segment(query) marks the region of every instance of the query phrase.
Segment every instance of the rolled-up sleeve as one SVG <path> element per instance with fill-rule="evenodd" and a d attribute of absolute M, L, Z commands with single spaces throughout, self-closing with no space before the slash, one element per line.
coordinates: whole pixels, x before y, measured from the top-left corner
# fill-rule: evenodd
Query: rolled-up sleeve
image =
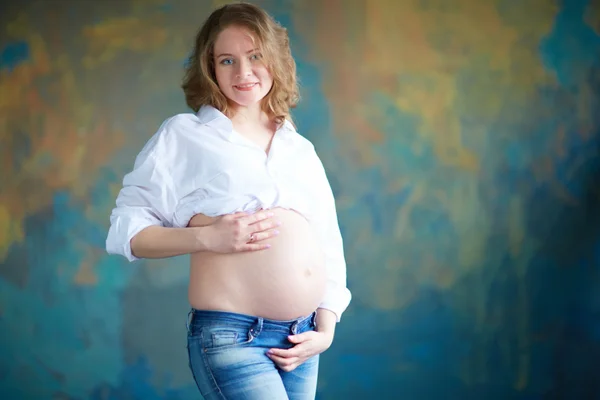
<path fill-rule="evenodd" d="M 149 140 L 141 151 L 136 157 L 133 169 L 124 176 L 123 185 L 116 199 L 116 206 L 112 211 L 110 217 L 110 226 L 106 241 L 106 249 L 109 254 L 123 255 L 128 261 L 134 261 L 138 259 L 132 252 L 130 243 L 133 237 L 147 227 L 156 225 L 169 227 L 172 223 L 172 216 L 176 201 L 176 196 L 172 180 L 169 171 L 166 166 L 168 162 L 164 159 L 166 144 L 166 121 L 154 136 Z"/>
<path fill-rule="evenodd" d="M 343 240 L 338 222 L 335 200 L 326 172 L 320 159 L 317 154 L 313 152 L 310 169 L 313 173 L 312 177 L 315 197 L 313 203 L 316 209 L 315 217 L 312 222 L 315 227 L 323 249 L 327 276 L 327 282 L 325 295 L 319 307 L 334 312 L 339 322 L 343 313 L 347 308 L 351 300 L 351 291 L 347 288 L 346 269 Z"/>

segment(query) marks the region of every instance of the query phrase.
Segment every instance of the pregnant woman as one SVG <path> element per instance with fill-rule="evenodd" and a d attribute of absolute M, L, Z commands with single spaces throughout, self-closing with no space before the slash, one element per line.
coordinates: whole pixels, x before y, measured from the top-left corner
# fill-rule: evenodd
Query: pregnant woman
<path fill-rule="evenodd" d="M 289 112 L 297 103 L 296 66 L 291 54 L 287 32 L 264 11 L 256 6 L 242 3 L 223 6 L 211 14 L 198 33 L 183 85 L 187 103 L 196 113 L 176 115 L 165 120 L 136 158 L 133 170 L 126 175 L 112 214 L 106 246 L 109 253 L 122 255 L 131 261 L 143 258 L 162 258 L 190 254 L 190 279 L 188 296 L 191 307 L 187 322 L 189 364 L 198 388 L 205 399 L 315 399 L 319 357 L 332 343 L 335 328 L 352 297 L 346 286 L 346 265 L 333 195 L 322 164 L 312 144 L 295 130 Z"/>

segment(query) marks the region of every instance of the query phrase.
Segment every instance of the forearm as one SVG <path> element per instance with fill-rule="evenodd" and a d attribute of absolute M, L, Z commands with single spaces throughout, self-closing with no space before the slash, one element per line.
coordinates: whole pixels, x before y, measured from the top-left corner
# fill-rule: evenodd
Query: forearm
<path fill-rule="evenodd" d="M 134 236 L 130 243 L 133 256 L 140 258 L 147 258 L 152 259 L 167 258 L 207 250 L 208 246 L 207 242 L 208 236 L 207 227 L 181 228 L 171 228 L 159 226 L 151 226 L 144 229 Z"/>
<path fill-rule="evenodd" d="M 318 332 L 325 333 L 333 339 L 335 331 L 337 321 L 337 317 L 335 313 L 327 309 L 321 308 L 317 308 L 316 325 L 316 331 Z"/>

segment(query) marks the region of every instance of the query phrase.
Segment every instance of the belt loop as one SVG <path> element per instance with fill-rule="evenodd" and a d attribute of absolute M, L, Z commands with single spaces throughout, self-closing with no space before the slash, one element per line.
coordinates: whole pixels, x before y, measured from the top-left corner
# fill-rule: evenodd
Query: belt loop
<path fill-rule="evenodd" d="M 263 323 L 264 321 L 262 317 L 258 317 L 256 321 L 250 329 L 249 332 L 249 336 L 250 334 L 251 338 L 256 337 L 261 333 L 263 327 Z"/>
<path fill-rule="evenodd" d="M 187 315 L 186 322 L 186 328 L 188 335 L 191 335 L 190 327 L 193 319 L 193 309 L 190 309 L 190 310 Z"/>

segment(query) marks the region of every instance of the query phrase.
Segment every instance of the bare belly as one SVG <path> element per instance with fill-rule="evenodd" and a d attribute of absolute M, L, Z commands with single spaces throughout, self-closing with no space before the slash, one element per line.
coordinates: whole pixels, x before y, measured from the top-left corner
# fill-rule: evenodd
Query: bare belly
<path fill-rule="evenodd" d="M 323 297 L 326 281 L 326 277 L 321 249 L 315 238 L 307 220 L 295 211 L 277 208 L 271 210 L 282 224 L 278 229 L 280 234 L 264 242 L 272 244 L 270 249 L 259 251 L 225 254 L 205 252 L 191 254 L 190 281 L 188 297 L 192 308 L 227 311 L 259 316 L 270 319 L 287 320 L 308 315 L 317 308 Z M 204 226 L 213 223 L 215 219 L 198 213 L 190 222 L 188 226 Z"/>

